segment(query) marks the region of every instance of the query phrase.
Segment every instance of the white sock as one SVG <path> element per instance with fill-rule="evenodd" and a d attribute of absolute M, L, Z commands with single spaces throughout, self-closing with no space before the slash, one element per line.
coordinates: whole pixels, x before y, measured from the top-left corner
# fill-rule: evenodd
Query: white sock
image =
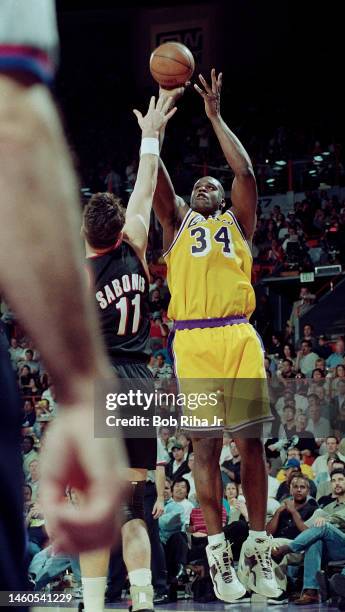
<path fill-rule="evenodd" d="M 151 585 L 152 577 L 151 570 L 146 568 L 142 568 L 140 569 L 134 570 L 128 573 L 128 578 L 131 586 L 135 586 L 142 587 Z"/>
<path fill-rule="evenodd" d="M 107 580 L 107 577 L 82 577 L 83 598 L 84 604 L 84 612 L 104 612 L 104 598 Z"/>
<path fill-rule="evenodd" d="M 261 531 L 249 530 L 249 537 L 252 538 L 267 538 L 268 536 L 266 531 Z"/>
<path fill-rule="evenodd" d="M 223 532 L 217 534 L 208 536 L 208 541 L 209 545 L 214 546 L 219 545 L 217 544 L 225 543 L 225 536 Z"/>

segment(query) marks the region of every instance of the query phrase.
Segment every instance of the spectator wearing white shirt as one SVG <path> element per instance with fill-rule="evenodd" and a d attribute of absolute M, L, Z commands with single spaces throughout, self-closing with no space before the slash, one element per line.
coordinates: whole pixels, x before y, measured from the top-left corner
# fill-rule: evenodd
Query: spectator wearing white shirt
<path fill-rule="evenodd" d="M 56 397 L 55 386 L 51 384 L 42 394 L 41 399 L 44 400 L 48 400 L 49 404 L 50 413 L 55 417 L 57 415 L 58 405 L 56 399 Z"/>
<path fill-rule="evenodd" d="M 278 481 L 275 477 L 271 476 L 271 463 L 270 459 L 266 459 L 266 465 L 268 477 L 268 498 L 273 498 L 275 500 L 278 489 L 280 483 Z"/>
<path fill-rule="evenodd" d="M 319 439 L 325 438 L 329 435 L 330 431 L 330 424 L 327 418 L 321 417 L 321 410 L 320 401 L 319 397 L 315 394 L 308 395 L 308 402 L 309 406 L 308 410 L 309 414 L 309 420 L 307 426 L 307 430 L 311 432 L 314 436 L 316 440 Z"/>
<path fill-rule="evenodd" d="M 185 520 L 185 525 L 188 526 L 190 522 L 190 515 L 193 508 L 193 504 L 188 500 L 188 496 L 190 491 L 190 486 L 188 481 L 183 478 L 179 478 L 173 481 L 171 491 L 172 489 L 172 497 L 174 501 L 178 503 L 182 506 L 184 510 Z"/>
<path fill-rule="evenodd" d="M 345 461 L 345 456 L 338 452 L 339 445 L 339 441 L 336 436 L 328 436 L 326 439 L 326 446 L 327 452 L 324 454 L 316 458 L 312 465 L 313 470 L 316 478 L 320 476 L 320 474 L 324 473 L 328 474 L 327 462 L 331 458 L 337 458 L 341 460 L 341 461 Z"/>
<path fill-rule="evenodd" d="M 220 457 L 219 463 L 221 466 L 223 462 L 227 460 L 231 460 L 232 458 L 231 448 L 230 446 L 232 438 L 228 432 L 224 432 L 223 435 L 223 444 Z"/>
<path fill-rule="evenodd" d="M 296 369 L 301 371 L 304 375 L 310 377 L 312 372 L 315 368 L 316 362 L 319 357 L 316 353 L 312 352 L 312 344 L 310 340 L 303 340 L 301 343 L 301 349 L 297 352 Z"/>

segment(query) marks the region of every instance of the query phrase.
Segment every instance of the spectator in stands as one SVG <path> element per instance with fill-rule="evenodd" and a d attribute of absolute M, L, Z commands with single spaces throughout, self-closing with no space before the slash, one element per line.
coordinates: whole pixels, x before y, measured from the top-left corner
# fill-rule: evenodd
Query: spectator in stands
<path fill-rule="evenodd" d="M 29 471 L 29 475 L 27 479 L 27 483 L 31 486 L 32 494 L 32 501 L 35 502 L 38 496 L 39 488 L 40 475 L 39 462 L 38 458 L 31 460 L 28 467 Z"/>
<path fill-rule="evenodd" d="M 179 442 L 175 442 L 171 450 L 173 457 L 166 466 L 166 476 L 172 480 L 180 479 L 183 475 L 189 472 L 188 462 L 184 458 L 184 451 L 183 447 Z"/>
<path fill-rule="evenodd" d="M 184 474 L 183 478 L 189 483 L 190 488 L 188 496 L 188 498 L 194 505 L 196 498 L 196 492 L 194 474 L 194 454 L 193 452 L 189 454 L 188 461 L 188 467 L 190 471 L 189 473 Z"/>
<path fill-rule="evenodd" d="M 266 458 L 266 463 L 268 483 L 268 497 L 271 498 L 276 498 L 276 495 L 279 487 L 279 483 L 276 478 L 271 475 L 272 468 L 272 464 L 270 459 Z"/>
<path fill-rule="evenodd" d="M 295 446 L 301 453 L 304 463 L 311 464 L 314 460 L 318 447 L 316 443 L 315 438 L 312 432 L 307 429 L 308 419 L 307 415 L 302 413 L 296 416 L 296 434 L 299 438 L 298 442 Z"/>
<path fill-rule="evenodd" d="M 185 521 L 186 527 L 190 522 L 190 515 L 193 508 L 193 504 L 188 500 L 190 489 L 189 483 L 183 477 L 179 477 L 174 479 L 171 485 L 171 491 L 173 500 L 177 503 L 181 504 L 184 510 L 185 516 Z"/>
<path fill-rule="evenodd" d="M 289 243 L 298 243 L 299 239 L 296 228 L 294 225 L 290 225 L 290 227 L 288 227 L 288 234 L 282 245 L 283 250 L 287 253 Z"/>
<path fill-rule="evenodd" d="M 240 520 L 248 523 L 248 513 L 246 503 L 243 496 L 239 497 L 239 485 L 234 482 L 229 482 L 226 486 L 224 490 L 224 506 L 226 510 L 228 524 L 235 522 Z"/>
<path fill-rule="evenodd" d="M 160 537 L 161 541 L 164 547 L 169 578 L 170 580 L 173 578 L 177 579 L 184 574 L 187 562 L 188 550 L 188 543 L 186 533 L 186 524 L 185 511 L 183 505 L 172 498 L 171 481 L 166 478 L 164 493 L 165 504 L 164 509 L 164 514 L 158 518 Z"/>
<path fill-rule="evenodd" d="M 173 372 L 172 366 L 166 363 L 164 357 L 161 352 L 156 355 L 156 365 L 157 363 L 154 373 L 154 378 L 159 380 L 172 378 Z"/>
<path fill-rule="evenodd" d="M 192 452 L 192 445 L 191 438 L 184 433 L 183 432 L 179 432 L 176 437 L 176 441 L 182 445 L 184 452 L 184 460 L 188 460 L 189 453 Z"/>
<path fill-rule="evenodd" d="M 18 366 L 18 362 L 23 358 L 23 350 L 18 344 L 18 342 L 16 338 L 11 338 L 9 352 L 11 361 L 14 368 L 16 370 Z"/>
<path fill-rule="evenodd" d="M 311 344 L 312 351 L 317 352 L 318 342 L 318 341 L 314 334 L 314 330 L 313 326 L 309 323 L 308 323 L 304 325 L 303 330 L 303 336 L 302 340 L 309 341 Z"/>
<path fill-rule="evenodd" d="M 279 397 L 275 405 L 277 412 L 282 419 L 283 415 L 284 406 L 289 402 L 294 401 L 297 413 L 306 413 L 308 409 L 308 401 L 306 396 L 299 393 L 298 385 L 293 382 L 293 386 L 297 392 L 293 393 L 293 389 L 291 389 L 287 386 L 284 390 L 283 396 Z M 297 380 L 297 373 L 295 380 Z"/>
<path fill-rule="evenodd" d="M 307 527 L 305 523 L 314 513 L 318 505 L 314 499 L 309 497 L 310 493 L 310 486 L 308 478 L 301 474 L 293 476 L 290 483 L 290 495 L 292 499 L 285 499 L 275 513 L 273 517 L 266 526 L 266 532 L 277 538 L 283 538 L 294 539 L 300 532 L 304 531 Z"/>
<path fill-rule="evenodd" d="M 30 390 L 29 383 L 32 376 L 30 368 L 25 365 L 19 368 L 19 384 L 21 391 L 22 395 L 26 395 L 28 394 Z"/>
<path fill-rule="evenodd" d="M 29 392 L 30 397 L 35 398 L 36 400 L 40 398 L 42 393 L 41 388 L 39 384 L 36 379 L 37 378 L 32 377 L 29 381 L 29 387 L 30 391 Z"/>
<path fill-rule="evenodd" d="M 345 366 L 343 365 L 337 365 L 335 369 L 335 373 L 334 378 L 328 379 L 329 381 L 329 393 L 332 398 L 336 396 L 339 392 L 339 382 L 344 382 L 345 380 Z"/>
<path fill-rule="evenodd" d="M 318 383 L 322 381 L 325 381 L 325 373 L 322 369 L 316 368 L 313 369 L 311 376 L 312 381 L 314 381 Z"/>
<path fill-rule="evenodd" d="M 300 474 L 306 477 L 308 477 L 300 471 L 303 469 L 299 460 L 295 458 L 290 458 L 282 468 L 285 472 L 286 476 L 286 480 L 282 482 L 279 486 L 276 496 L 277 500 L 281 502 L 281 501 L 290 496 L 290 486 L 292 478 L 297 474 Z M 315 485 L 312 480 L 308 479 L 309 481 L 309 487 L 310 495 L 315 497 L 317 490 Z"/>
<path fill-rule="evenodd" d="M 296 365 L 296 369 L 301 371 L 305 376 L 310 377 L 312 372 L 315 368 L 316 360 L 318 359 L 318 355 L 312 351 L 312 343 L 308 340 L 303 340 L 301 343 L 301 349 L 297 353 Z"/>
<path fill-rule="evenodd" d="M 48 539 L 48 536 L 44 524 L 45 522 L 39 502 L 35 500 L 26 516 L 25 520 L 28 536 L 28 549 L 27 547 L 28 560 L 31 561 L 34 556 L 42 550 Z"/>
<path fill-rule="evenodd" d="M 332 496 L 332 492 L 331 479 L 330 475 L 334 470 L 338 469 L 345 470 L 345 462 L 336 457 L 330 456 L 327 461 L 327 472 L 321 472 L 315 480 L 317 487 L 317 494 L 316 498 L 321 506 L 325 505 L 324 498 Z M 320 503 L 320 499 L 323 499 L 323 502 Z M 333 500 L 329 500 L 329 502 Z"/>
<path fill-rule="evenodd" d="M 283 347 L 279 336 L 277 333 L 273 333 L 271 337 L 271 341 L 270 342 L 267 350 L 269 355 L 273 355 L 277 356 L 281 358 L 283 354 Z"/>
<path fill-rule="evenodd" d="M 163 448 L 165 452 L 168 456 L 169 457 L 168 462 L 171 458 L 169 454 L 169 449 L 168 447 L 169 443 L 169 439 L 171 435 L 170 431 L 168 427 L 160 427 L 159 432 L 159 438 L 162 444 Z"/>
<path fill-rule="evenodd" d="M 230 460 L 232 457 L 230 446 L 231 444 L 231 436 L 228 432 L 224 431 L 223 434 L 223 444 L 219 462 L 220 466 L 226 460 Z"/>
<path fill-rule="evenodd" d="M 343 437 L 343 434 L 345 434 L 345 381 L 341 380 L 338 384 L 338 391 L 332 401 L 332 413 L 331 422 L 334 433 L 340 437 Z"/>
<path fill-rule="evenodd" d="M 299 319 L 310 310 L 315 300 L 315 295 L 310 293 L 308 287 L 301 287 L 300 292 L 299 300 L 295 301 L 292 308 L 290 319 L 291 324 L 295 331 L 295 342 L 299 341 Z"/>
<path fill-rule="evenodd" d="M 317 354 L 322 358 L 325 360 L 332 354 L 332 351 L 328 344 L 327 338 L 324 334 L 320 334 L 318 338 L 318 345 L 316 349 Z M 318 364 L 316 367 L 320 367 Z"/>
<path fill-rule="evenodd" d="M 40 363 L 36 360 L 34 358 L 34 354 L 32 350 L 27 348 L 24 352 L 24 360 L 19 362 L 19 367 L 21 367 L 25 365 L 29 367 L 30 369 L 31 374 L 36 374 L 40 375 L 41 373 L 41 367 Z"/>
<path fill-rule="evenodd" d="M 287 399 L 287 400 L 284 406 L 282 418 L 282 424 L 279 429 L 278 438 L 289 439 L 296 434 L 296 424 L 295 420 L 296 416 L 296 405 L 294 399 Z"/>
<path fill-rule="evenodd" d="M 287 454 L 287 462 L 292 459 L 296 459 L 299 463 L 300 472 L 310 480 L 314 480 L 314 472 L 313 468 L 309 465 L 303 462 L 301 452 L 297 447 L 293 447 L 288 449 Z M 286 478 L 286 467 L 284 466 L 278 473 L 276 477 L 277 481 L 282 483 Z"/>
<path fill-rule="evenodd" d="M 24 435 L 22 443 L 22 448 L 23 468 L 25 480 L 27 480 L 30 474 L 29 469 L 29 465 L 31 461 L 38 458 L 38 454 L 34 448 L 34 438 L 29 435 Z"/>
<path fill-rule="evenodd" d="M 312 394 L 308 396 L 308 412 L 309 418 L 307 426 L 307 429 L 312 432 L 316 440 L 327 437 L 330 433 L 330 424 L 329 420 L 321 416 L 321 410 L 320 399 L 317 394 Z"/>
<path fill-rule="evenodd" d="M 23 489 L 24 509 L 24 517 L 26 517 L 33 504 L 32 499 L 32 489 L 30 485 L 26 483 L 23 485 Z"/>
<path fill-rule="evenodd" d="M 56 395 L 56 391 L 55 386 L 51 383 L 50 383 L 47 389 L 42 392 L 41 400 L 48 400 L 49 402 L 50 413 L 54 416 L 57 416 L 58 406 Z"/>
<path fill-rule="evenodd" d="M 337 498 L 321 510 L 317 510 L 309 520 L 310 527 L 302 532 L 299 536 L 287 545 L 281 546 L 272 550 L 272 556 L 278 563 L 287 554 L 291 552 L 297 553 L 305 550 L 304 563 L 304 570 L 303 591 L 300 598 L 293 602 L 298 605 L 305 605 L 319 603 L 319 587 L 316 576 L 321 567 L 322 556 L 326 551 L 328 560 L 336 560 L 343 559 L 345 555 L 345 538 L 343 534 L 345 530 L 345 474 L 343 470 L 334 470 L 331 475 L 332 490 Z"/>
<path fill-rule="evenodd" d="M 326 366 L 330 368 L 334 368 L 338 365 L 343 365 L 344 363 L 345 351 L 344 339 L 341 337 L 337 339 L 335 347 L 335 352 L 330 355 L 326 360 Z"/>
<path fill-rule="evenodd" d="M 30 398 L 24 401 L 23 410 L 22 424 L 22 428 L 24 428 L 27 430 L 31 430 L 36 420 L 36 416 L 35 407 L 33 400 Z"/>
<path fill-rule="evenodd" d="M 230 444 L 230 448 L 232 459 L 228 460 L 225 460 L 221 466 L 221 472 L 223 484 L 224 487 L 231 481 L 240 484 L 241 480 L 240 469 L 241 471 L 241 459 L 240 454 L 235 442 L 233 440 Z"/>
<path fill-rule="evenodd" d="M 161 276 L 156 276 L 154 282 L 152 286 L 150 286 L 150 292 L 156 289 L 159 291 L 160 296 L 164 310 L 166 310 L 169 302 L 170 296 L 168 288 L 166 284 Z"/>
<path fill-rule="evenodd" d="M 281 366 L 279 368 L 278 366 L 277 374 L 277 378 L 284 386 L 288 386 L 288 380 L 293 379 L 295 378 L 295 374 L 296 374 L 295 370 L 293 368 L 293 361 L 287 358 L 285 358 L 282 362 Z"/>
<path fill-rule="evenodd" d="M 152 318 L 150 332 L 150 346 L 153 352 L 163 348 L 163 338 L 167 335 L 166 331 L 163 327 L 161 314 L 160 311 L 155 311 Z"/>
<path fill-rule="evenodd" d="M 149 307 L 150 305 L 150 311 L 153 313 L 157 312 L 161 312 L 163 309 L 164 304 L 161 298 L 160 289 L 156 289 L 151 292 L 150 297 L 150 302 Z"/>
<path fill-rule="evenodd" d="M 313 464 L 313 470 L 316 478 L 323 474 L 327 475 L 327 464 L 329 459 L 340 459 L 341 461 L 345 461 L 345 457 L 339 451 L 339 440 L 336 436 L 330 435 L 326 438 L 326 448 L 327 452 L 316 459 Z"/>
<path fill-rule="evenodd" d="M 292 344 L 290 343 L 285 343 L 283 347 L 283 353 L 284 359 L 288 359 L 293 362 L 293 367 L 295 366 L 296 354 L 296 353 Z"/>
<path fill-rule="evenodd" d="M 319 357 L 316 362 L 315 364 L 315 368 L 322 370 L 322 371 L 326 376 L 326 363 L 324 358 L 320 357 Z M 318 349 L 316 352 L 318 353 Z"/>

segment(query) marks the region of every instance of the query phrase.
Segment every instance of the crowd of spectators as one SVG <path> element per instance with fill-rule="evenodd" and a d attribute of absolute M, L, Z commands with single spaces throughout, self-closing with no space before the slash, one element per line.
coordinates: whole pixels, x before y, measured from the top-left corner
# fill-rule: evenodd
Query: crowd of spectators
<path fill-rule="evenodd" d="M 269 497 L 267 509 L 267 529 L 277 541 L 278 548 L 312 525 L 315 511 L 325 507 L 326 519 L 345 532 L 345 521 L 338 520 L 339 504 L 345 504 L 345 482 L 340 496 L 339 476 L 333 476 L 334 471 L 345 471 L 345 352 L 344 337 L 339 337 L 331 342 L 324 334 L 315 337 L 312 326 L 307 324 L 303 329 L 302 337 L 297 340 L 292 326 L 287 326 L 284 334 L 274 333 L 266 340 L 265 367 L 268 375 L 273 421 L 265 426 L 265 445 L 269 478 Z M 41 588 L 60 573 L 60 584 L 66 585 L 66 574 L 61 583 L 61 572 L 72 568 L 78 594 L 80 575 L 77 560 L 54 554 L 39 503 L 39 453 L 45 431 L 58 410 L 53 384 L 41 361 L 39 354 L 25 336 L 21 337 L 12 320 L 12 331 L 16 330 L 16 336 L 10 333 L 8 350 L 21 393 L 23 408 L 22 422 L 25 511 L 31 576 Z M 182 587 L 193 584 L 192 594 L 198 601 L 206 601 L 213 597 L 208 575 L 206 552 L 207 530 L 197 498 L 194 477 L 194 458 L 191 440 L 182 432 L 162 427 L 160 433 L 160 440 L 166 456 L 165 512 L 159 520 L 159 532 L 166 568 L 165 586 L 160 585 L 159 594 L 174 599 Z M 234 558 L 238 562 L 242 544 L 248 533 L 248 514 L 241 486 L 241 457 L 234 440 L 224 433 L 220 467 L 224 489 L 223 508 L 224 532 L 233 544 Z M 148 365 L 153 375 L 157 389 L 163 393 L 173 383 L 173 367 L 168 348 L 168 335 L 171 324 L 167 317 L 169 296 L 164 277 L 155 274 L 150 285 L 151 339 L 152 356 Z M 278 570 L 284 595 L 282 600 L 303 588 L 303 575 L 297 575 L 293 565 L 291 569 L 285 555 Z M 318 595 L 315 580 L 311 587 L 304 581 L 308 597 L 316 601 Z M 165 414 L 176 409 L 168 403 L 164 407 Z M 292 314 L 299 307 L 298 303 L 292 306 Z"/>

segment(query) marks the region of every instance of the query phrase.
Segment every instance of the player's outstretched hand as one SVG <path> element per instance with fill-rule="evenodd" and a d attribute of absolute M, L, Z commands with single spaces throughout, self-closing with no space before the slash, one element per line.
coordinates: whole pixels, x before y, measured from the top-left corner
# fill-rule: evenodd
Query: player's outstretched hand
<path fill-rule="evenodd" d="M 56 420 L 52 423 L 45 436 L 41 455 L 41 481 L 40 492 L 41 502 L 48 532 L 57 550 L 73 554 L 102 547 L 110 546 L 120 537 L 121 521 L 120 507 L 128 489 L 123 479 L 126 466 L 126 456 L 121 439 L 94 438 L 94 422 L 93 411 L 84 405 L 63 407 Z M 82 492 L 83 502 L 77 509 L 66 501 L 65 493 L 68 485 Z"/>
<path fill-rule="evenodd" d="M 165 96 L 161 95 L 155 103 L 155 96 L 152 96 L 150 102 L 148 110 L 144 117 L 141 112 L 135 109 L 133 111 L 137 118 L 140 127 L 142 131 L 143 136 L 154 136 L 166 125 L 169 120 L 175 113 L 177 109 L 176 107 L 171 108 L 172 102 L 171 97 L 167 98 Z"/>
<path fill-rule="evenodd" d="M 204 100 L 205 106 L 205 111 L 208 118 L 212 119 L 216 118 L 220 116 L 220 96 L 222 85 L 222 73 L 219 73 L 218 77 L 216 77 L 216 73 L 214 67 L 211 71 L 211 86 L 207 83 L 203 76 L 204 75 L 199 74 L 199 79 L 204 89 L 201 89 L 198 85 L 194 84 L 195 89 Z"/>
<path fill-rule="evenodd" d="M 170 104 L 175 105 L 178 100 L 182 97 L 186 89 L 187 88 L 191 85 L 191 81 L 187 81 L 184 86 L 177 87 L 172 89 L 164 89 L 164 88 L 160 86 L 159 89 L 159 94 L 160 98 L 161 96 L 167 99 L 170 98 L 172 103 Z"/>

